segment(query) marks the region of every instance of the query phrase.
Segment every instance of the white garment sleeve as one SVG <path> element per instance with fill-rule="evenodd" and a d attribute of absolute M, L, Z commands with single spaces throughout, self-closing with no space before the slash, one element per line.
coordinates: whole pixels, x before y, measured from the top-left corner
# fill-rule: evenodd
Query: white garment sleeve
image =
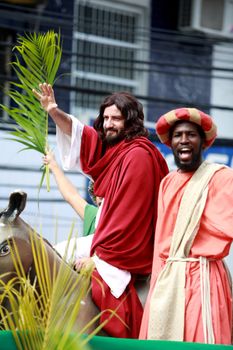
<path fill-rule="evenodd" d="M 122 295 L 131 279 L 131 275 L 128 271 L 117 268 L 94 255 L 92 258 L 95 264 L 96 269 L 102 278 L 109 287 L 113 296 L 118 298 Z M 83 237 L 73 238 L 69 241 L 69 246 L 67 241 L 63 241 L 55 245 L 54 247 L 59 253 L 67 262 L 71 264 L 77 259 L 90 256 L 90 251 L 93 238 L 94 234 L 87 236 Z"/>
<path fill-rule="evenodd" d="M 114 266 L 109 264 L 95 255 L 92 258 L 95 264 L 97 270 L 100 275 L 105 282 L 109 287 L 112 295 L 117 298 L 118 298 L 122 295 L 125 290 L 131 279 L 131 273 L 125 270 L 122 270 Z"/>
<path fill-rule="evenodd" d="M 80 157 L 81 141 L 84 125 L 78 119 L 71 115 L 68 116 L 72 119 L 72 132 L 71 136 L 64 134 L 60 128 L 56 125 L 56 137 L 58 149 L 61 160 L 62 165 L 64 170 L 68 170 L 75 169 L 82 172 L 80 164 Z"/>
<path fill-rule="evenodd" d="M 96 216 L 95 225 L 95 229 L 97 228 L 100 218 L 104 202 L 104 198 L 102 198 L 102 200 L 97 212 Z"/>
<path fill-rule="evenodd" d="M 68 242 L 67 240 L 59 243 L 54 246 L 54 247 L 59 254 L 69 263 L 73 263 L 76 259 L 90 257 L 90 251 L 93 238 L 94 234 L 83 237 L 73 238 Z"/>

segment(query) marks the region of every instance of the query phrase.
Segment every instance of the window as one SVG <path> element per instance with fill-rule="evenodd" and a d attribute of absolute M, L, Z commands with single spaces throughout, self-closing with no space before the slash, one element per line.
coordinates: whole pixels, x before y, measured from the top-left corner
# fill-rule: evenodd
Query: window
<path fill-rule="evenodd" d="M 145 72 L 138 73 L 137 66 L 138 60 L 144 58 L 143 53 L 147 54 L 145 47 L 145 39 L 139 36 L 139 31 L 143 23 L 143 8 L 135 9 L 135 6 L 129 6 L 113 4 L 106 6 L 106 2 L 96 1 L 89 2 L 83 1 L 78 1 L 75 5 L 74 44 L 75 59 L 73 63 L 72 72 L 72 83 L 82 90 L 72 96 L 71 109 L 72 113 L 77 114 L 78 111 L 97 109 L 103 96 L 114 91 L 125 90 L 135 93 L 143 93 L 147 84 Z"/>

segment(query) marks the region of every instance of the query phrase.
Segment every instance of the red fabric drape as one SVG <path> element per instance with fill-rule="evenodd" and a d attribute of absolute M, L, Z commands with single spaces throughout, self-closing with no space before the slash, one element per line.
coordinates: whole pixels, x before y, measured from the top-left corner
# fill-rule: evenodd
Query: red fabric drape
<path fill-rule="evenodd" d="M 158 190 L 161 179 L 168 173 L 168 169 L 165 160 L 157 149 L 149 140 L 144 137 L 140 137 L 130 141 L 125 140 L 110 148 L 102 155 L 102 143 L 94 129 L 86 126 L 85 125 L 82 137 L 81 152 L 81 162 L 84 173 L 91 175 L 95 183 L 95 194 L 104 198 L 104 204 L 100 220 L 94 236 L 91 251 L 91 255 L 95 253 L 98 257 L 111 264 L 121 269 L 126 270 L 133 274 L 149 274 L 151 270 L 153 251 L 153 245 L 155 224 L 157 215 L 157 204 Z M 93 297 L 99 307 L 105 303 L 99 299 L 99 294 L 95 299 L 95 282 L 93 282 Z M 113 307 L 120 301 L 110 296 L 107 301 L 111 304 L 111 299 L 114 299 Z M 132 285 L 130 289 L 135 301 L 137 297 Z M 138 306 L 138 319 L 140 318 L 140 314 Z M 140 305 L 138 300 L 136 305 Z M 112 308 L 109 304 L 107 308 Z M 135 328 L 130 325 L 131 329 Z"/>
<path fill-rule="evenodd" d="M 103 280 L 96 270 L 93 272 L 92 285 L 92 296 L 93 300 L 98 307 L 102 310 L 107 310 L 103 312 L 100 318 L 100 324 L 107 321 L 104 329 L 107 333 L 114 337 L 121 338 L 138 338 L 143 312 L 143 308 L 133 285 L 133 278 L 127 287 L 125 292 L 117 299 L 110 293 L 109 288 Z M 119 316 L 112 316 L 112 312 L 108 310 L 112 310 Z"/>

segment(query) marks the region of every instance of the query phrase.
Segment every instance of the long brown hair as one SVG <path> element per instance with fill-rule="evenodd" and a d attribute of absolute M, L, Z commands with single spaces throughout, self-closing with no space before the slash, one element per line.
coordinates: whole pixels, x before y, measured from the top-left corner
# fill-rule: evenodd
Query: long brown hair
<path fill-rule="evenodd" d="M 97 118 L 94 123 L 94 127 L 97 132 L 102 139 L 104 139 L 103 123 L 104 119 L 103 116 L 105 108 L 114 105 L 121 111 L 121 113 L 125 120 L 124 139 L 130 140 L 136 137 L 143 136 L 148 137 L 148 130 L 144 126 L 144 114 L 142 105 L 131 93 L 127 92 L 116 92 L 106 97 L 101 105 L 100 104 L 99 114 Z"/>

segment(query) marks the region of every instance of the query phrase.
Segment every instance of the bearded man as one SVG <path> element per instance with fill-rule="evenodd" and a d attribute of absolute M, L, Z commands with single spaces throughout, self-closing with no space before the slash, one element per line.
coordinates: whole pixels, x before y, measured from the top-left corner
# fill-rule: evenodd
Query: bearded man
<path fill-rule="evenodd" d="M 56 104 L 53 89 L 49 84 L 40 84 L 40 93 L 34 90 L 35 96 L 40 100 L 43 107 L 50 115 L 57 126 L 58 145 L 60 150 L 62 162 L 65 169 L 78 169 L 94 180 L 94 189 L 95 195 L 103 198 L 101 213 L 91 246 L 90 255 L 95 265 L 92 281 L 92 297 L 97 306 L 102 310 L 115 309 L 119 318 L 114 316 L 107 322 L 105 329 L 111 336 L 133 338 L 138 337 L 143 309 L 134 287 L 134 283 L 137 275 L 148 275 L 151 271 L 152 263 L 154 232 L 157 215 L 157 200 L 160 181 L 169 172 L 164 158 L 158 150 L 148 139 L 148 132 L 143 124 L 144 118 L 142 104 L 130 93 L 123 92 L 115 93 L 107 97 L 100 106 L 99 115 L 94 124 L 94 128 L 84 125 L 74 117 L 60 110 Z M 109 318 L 109 313 L 105 311 L 101 317 L 101 323 Z"/>
<path fill-rule="evenodd" d="M 214 142 L 216 135 L 216 127 L 211 117 L 203 112 L 193 108 L 181 108 L 169 112 L 161 117 L 156 124 L 157 133 L 160 140 L 172 149 L 178 169 L 165 177 L 161 183 L 158 201 L 158 217 L 155 235 L 153 266 L 150 290 L 145 309 L 140 334 L 141 339 L 155 339 L 221 344 L 231 344 L 232 320 L 232 297 L 231 284 L 228 271 L 223 260 L 228 254 L 233 238 L 233 170 L 225 166 L 217 164 L 211 164 L 203 160 L 203 151 Z"/>

